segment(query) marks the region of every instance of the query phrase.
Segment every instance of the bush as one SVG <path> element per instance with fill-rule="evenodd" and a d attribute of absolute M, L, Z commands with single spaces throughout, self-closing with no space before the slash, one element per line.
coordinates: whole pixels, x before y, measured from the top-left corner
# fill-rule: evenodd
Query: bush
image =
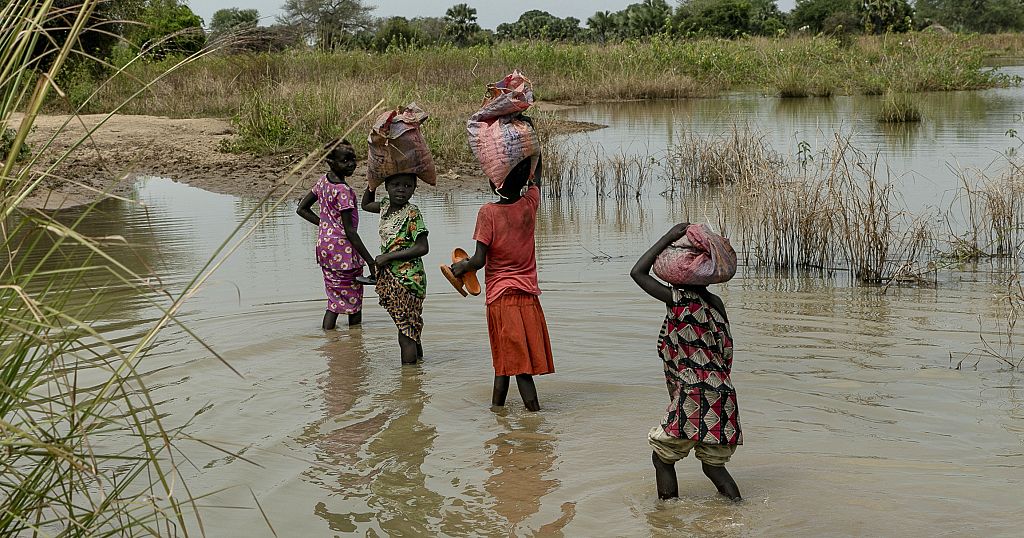
<path fill-rule="evenodd" d="M 0 133 L 0 161 L 6 161 L 17 136 L 17 131 L 12 128 L 4 128 Z M 30 156 L 31 150 L 26 142 L 20 146 L 16 161 L 22 161 Z"/>
<path fill-rule="evenodd" d="M 203 27 L 203 20 L 192 12 L 188 6 L 180 3 L 176 0 L 151 0 L 142 12 L 139 21 L 140 25 L 134 26 L 129 30 L 127 36 L 134 45 L 140 48 L 151 48 L 150 55 L 156 59 L 161 59 L 168 56 L 196 53 L 206 45 L 206 37 Z"/>

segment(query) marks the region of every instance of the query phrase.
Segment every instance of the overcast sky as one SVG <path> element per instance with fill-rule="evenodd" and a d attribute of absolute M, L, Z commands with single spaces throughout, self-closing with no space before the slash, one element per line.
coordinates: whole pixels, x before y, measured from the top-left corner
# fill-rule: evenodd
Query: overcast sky
<path fill-rule="evenodd" d="M 448 7 L 463 1 L 477 9 L 478 21 L 482 27 L 492 29 L 502 22 L 511 22 L 517 19 L 521 13 L 533 9 L 541 9 L 560 17 L 574 16 L 584 22 L 597 11 L 616 11 L 640 0 L 520 0 L 516 1 L 502 0 L 475 1 L 468 0 L 370 0 L 365 3 L 378 6 L 374 13 L 378 17 L 400 15 L 409 18 L 420 16 L 443 16 Z M 272 24 L 279 12 L 284 0 L 188 0 L 190 7 L 208 23 L 213 13 L 219 9 L 233 7 L 255 8 L 259 10 L 264 24 Z M 792 9 L 795 0 L 778 0 L 780 10 L 787 11 Z"/>

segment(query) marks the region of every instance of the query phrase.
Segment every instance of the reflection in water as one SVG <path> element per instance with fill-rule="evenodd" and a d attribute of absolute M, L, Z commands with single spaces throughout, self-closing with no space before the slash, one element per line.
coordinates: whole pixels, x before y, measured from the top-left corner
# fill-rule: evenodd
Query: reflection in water
<path fill-rule="evenodd" d="M 427 398 L 422 386 L 422 371 L 417 368 L 402 368 L 399 373 L 398 386 L 389 393 L 373 396 L 368 388 L 369 357 L 362 343 L 362 329 L 355 329 L 320 348 L 327 360 L 328 368 L 319 383 L 324 393 L 325 417 L 305 430 L 302 439 L 312 440 L 316 443 L 318 465 L 306 472 L 306 478 L 338 496 L 316 502 L 312 513 L 326 520 L 330 530 L 342 532 L 371 532 L 376 529 L 390 536 L 424 536 L 439 525 L 443 497 L 428 489 L 422 468 L 436 434 L 433 428 L 423 425 L 419 419 Z"/>
<path fill-rule="evenodd" d="M 663 537 L 694 536 L 741 536 L 749 534 L 748 521 L 748 506 L 744 503 L 735 503 L 722 498 L 711 498 L 695 499 L 689 496 L 677 500 L 659 501 L 654 508 L 647 511 L 645 515 L 649 529 L 653 536 Z M 689 471 L 700 473 L 695 467 Z"/>
<path fill-rule="evenodd" d="M 548 477 L 556 458 L 554 448 L 555 436 L 539 431 L 543 424 L 542 415 L 529 415 L 521 417 L 516 422 L 499 415 L 498 424 L 503 431 L 485 444 L 491 455 L 491 474 L 485 483 L 485 489 L 495 500 L 494 510 L 507 521 L 507 534 L 520 535 L 517 530 L 522 523 L 540 510 L 542 498 L 559 487 L 559 480 Z M 557 533 L 570 522 L 575 512 L 575 503 L 566 503 L 562 508 L 563 514 L 556 521 L 546 524 L 541 530 L 542 535 Z"/>
<path fill-rule="evenodd" d="M 318 381 L 324 399 L 324 418 L 307 427 L 299 441 L 313 441 L 318 448 L 316 452 L 317 466 L 306 471 L 307 479 L 329 491 L 344 496 L 365 494 L 374 476 L 359 467 L 360 455 L 366 442 L 378 432 L 388 419 L 383 411 L 357 407 L 360 398 L 366 395 L 368 373 L 367 364 L 368 356 L 362 342 L 362 331 L 356 328 L 325 343 L 319 350 L 326 360 L 327 369 Z M 342 532 L 354 532 L 362 524 L 372 521 L 374 514 L 370 511 L 336 514 L 329 511 L 326 502 L 320 501 L 314 506 L 314 514 L 325 519 L 330 529 Z"/>
<path fill-rule="evenodd" d="M 370 488 L 371 494 L 367 504 L 376 511 L 379 525 L 388 536 L 423 536 L 431 534 L 431 530 L 440 526 L 444 498 L 427 487 L 423 464 L 432 446 L 436 433 L 435 429 L 420 422 L 419 418 L 428 399 L 423 389 L 423 371 L 419 368 L 405 367 L 401 369 L 399 386 L 395 391 L 376 400 L 375 404 L 388 410 L 391 420 L 369 445 L 366 464 L 374 468 L 376 473 Z"/>
<path fill-rule="evenodd" d="M 985 168 L 999 159 L 1003 152 L 1016 144 L 1004 134 L 1011 128 L 1021 130 L 1014 116 L 1024 110 L 1024 93 L 1018 87 L 977 92 L 936 92 L 915 95 L 925 119 L 919 124 L 889 125 L 876 121 L 884 96 L 838 96 L 827 98 L 783 99 L 751 93 L 738 93 L 712 99 L 691 99 L 594 104 L 563 112 L 567 118 L 610 125 L 610 128 L 571 137 L 572 143 L 640 154 L 664 152 L 682 134 L 717 136 L 730 131 L 734 125 L 751 127 L 765 134 L 767 142 L 785 156 L 796 157 L 801 141 L 810 144 L 813 153 L 817 153 L 833 140 L 835 133 L 852 136 L 854 147 L 870 155 L 878 152 L 912 210 L 944 205 L 944 194 L 957 186 L 957 179 L 948 166 Z M 1024 66 L 1004 69 L 1011 74 L 1024 74 Z"/>

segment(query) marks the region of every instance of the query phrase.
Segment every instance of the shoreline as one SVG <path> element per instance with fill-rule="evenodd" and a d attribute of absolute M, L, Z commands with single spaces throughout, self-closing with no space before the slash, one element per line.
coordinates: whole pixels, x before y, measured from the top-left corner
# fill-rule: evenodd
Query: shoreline
<path fill-rule="evenodd" d="M 212 192 L 247 197 L 260 197 L 279 184 L 290 168 L 305 155 L 299 154 L 264 156 L 223 152 L 219 149 L 236 135 L 231 123 L 223 118 L 201 118 L 181 119 L 143 115 L 114 115 L 67 157 L 26 201 L 25 208 L 56 210 L 88 204 L 101 198 L 104 192 L 117 196 L 128 193 L 135 178 L 148 175 L 159 176 Z M 94 114 L 75 117 L 70 115 L 39 115 L 28 138 L 29 147 L 36 152 L 52 137 L 60 131 L 44 155 L 55 157 L 38 162 L 34 168 L 43 172 L 55 159 L 83 139 L 88 129 L 96 126 L 107 115 Z M 486 191 L 487 181 L 475 162 L 437 162 L 439 179 L 435 192 Z M 598 124 L 565 120 L 543 119 L 539 123 L 547 135 L 559 135 L 590 131 L 606 127 Z M 366 182 L 365 161 L 361 161 L 350 183 L 359 190 Z M 538 103 L 538 109 L 547 112 L 572 109 L 571 105 Z M 320 174 L 319 170 L 301 181 L 311 183 Z M 9 125 L 16 126 L 23 116 L 19 114 L 12 117 Z"/>

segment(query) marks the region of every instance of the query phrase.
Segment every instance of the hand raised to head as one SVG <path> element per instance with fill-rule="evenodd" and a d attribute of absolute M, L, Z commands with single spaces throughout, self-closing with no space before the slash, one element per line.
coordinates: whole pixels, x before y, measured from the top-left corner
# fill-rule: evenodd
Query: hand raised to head
<path fill-rule="evenodd" d="M 663 237 L 663 239 L 674 242 L 686 236 L 686 231 L 690 224 L 691 223 L 679 223 L 672 227 Z"/>

